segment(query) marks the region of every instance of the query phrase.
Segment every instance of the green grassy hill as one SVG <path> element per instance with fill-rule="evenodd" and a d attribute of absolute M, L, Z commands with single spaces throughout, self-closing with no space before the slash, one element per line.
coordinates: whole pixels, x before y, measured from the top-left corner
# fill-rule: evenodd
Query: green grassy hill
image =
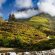
<path fill-rule="evenodd" d="M 49 18 L 48 18 L 44 16 L 34 16 L 32 17 L 28 20 L 24 21 L 24 20 L 19 22 L 19 19 L 18 22 L 12 21 L 10 23 L 10 19 L 9 22 L 4 21 L 6 22 L 0 22 L 0 46 L 3 47 L 15 47 L 26 50 L 41 50 L 55 48 L 54 45 L 55 47 L 55 33 L 52 27 L 51 21 L 52 22 Z M 46 37 L 52 38 L 50 40 Z M 15 19 L 14 18 L 14 20 L 15 20 Z"/>

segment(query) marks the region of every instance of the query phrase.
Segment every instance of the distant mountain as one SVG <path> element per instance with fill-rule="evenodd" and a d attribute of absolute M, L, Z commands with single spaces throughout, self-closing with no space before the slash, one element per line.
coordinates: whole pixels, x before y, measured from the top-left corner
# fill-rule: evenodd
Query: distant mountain
<path fill-rule="evenodd" d="M 39 13 L 41 14 L 38 14 L 38 16 L 46 17 L 47 18 L 53 20 L 55 20 L 55 16 L 51 16 L 51 15 L 43 13 Z"/>
<path fill-rule="evenodd" d="M 50 16 L 52 15 L 42 13 L 42 14 L 37 15 L 40 16 L 41 16 L 46 18 L 50 20 L 50 25 L 53 27 L 51 28 L 55 30 L 55 16 Z"/>

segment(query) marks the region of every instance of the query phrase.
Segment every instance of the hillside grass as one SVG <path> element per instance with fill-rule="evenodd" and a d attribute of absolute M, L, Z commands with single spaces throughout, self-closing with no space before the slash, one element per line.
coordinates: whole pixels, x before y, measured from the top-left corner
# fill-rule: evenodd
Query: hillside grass
<path fill-rule="evenodd" d="M 53 33 L 55 33 L 51 27 L 50 20 L 47 18 L 40 16 L 36 16 L 31 18 L 29 18 L 31 19 L 27 21 L 13 22 L 14 21 L 10 22 L 0 22 L 0 46 L 7 47 L 13 47 L 11 48 L 15 47 L 26 50 L 42 50 L 55 48 L 55 34 Z M 48 37 L 51 39 L 46 38 Z M 54 39 L 53 40 L 53 38 L 54 38 Z"/>

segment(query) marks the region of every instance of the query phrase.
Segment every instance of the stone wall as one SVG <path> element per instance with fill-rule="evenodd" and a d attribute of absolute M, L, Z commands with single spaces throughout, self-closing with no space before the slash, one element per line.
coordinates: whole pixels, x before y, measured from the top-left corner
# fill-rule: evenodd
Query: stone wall
<path fill-rule="evenodd" d="M 1 53 L 0 51 L 0 55 L 55 55 L 55 49 L 52 49 L 52 50 L 40 51 L 36 51 L 24 52 L 7 52 Z"/>

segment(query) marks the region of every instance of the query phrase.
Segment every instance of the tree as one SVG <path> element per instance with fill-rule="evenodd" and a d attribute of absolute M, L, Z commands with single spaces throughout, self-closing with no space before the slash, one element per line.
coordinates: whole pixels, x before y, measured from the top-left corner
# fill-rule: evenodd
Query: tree
<path fill-rule="evenodd" d="M 15 17 L 13 13 L 12 16 L 10 13 L 8 21 L 15 21 Z"/>
<path fill-rule="evenodd" d="M 0 23 L 3 22 L 4 22 L 4 21 L 3 17 L 0 17 Z"/>

